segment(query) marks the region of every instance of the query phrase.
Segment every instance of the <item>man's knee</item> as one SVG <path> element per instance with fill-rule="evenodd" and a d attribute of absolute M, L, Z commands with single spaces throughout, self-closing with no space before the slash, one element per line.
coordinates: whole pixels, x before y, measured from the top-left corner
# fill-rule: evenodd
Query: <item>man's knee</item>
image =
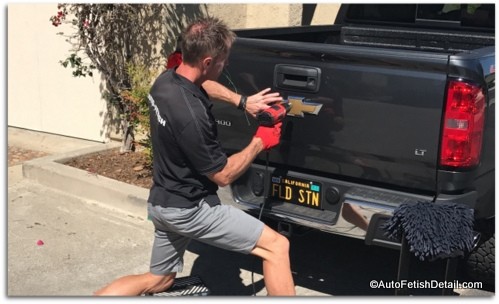
<path fill-rule="evenodd" d="M 289 241 L 286 237 L 274 230 L 270 230 L 271 232 L 268 245 L 268 250 L 275 254 L 280 255 L 285 255 L 289 254 L 289 249 L 290 245 Z"/>
<path fill-rule="evenodd" d="M 264 259 L 269 260 L 277 259 L 278 260 L 282 259 L 289 255 L 289 246 L 290 248 L 289 240 L 284 236 L 267 226 L 265 226 L 261 236 L 257 243 L 256 247 L 253 249 L 252 254 L 259 256 Z"/>
<path fill-rule="evenodd" d="M 280 254 L 285 254 L 287 255 L 289 253 L 290 243 L 288 239 L 286 237 L 279 233 L 276 233 L 275 248 L 276 252 Z"/>

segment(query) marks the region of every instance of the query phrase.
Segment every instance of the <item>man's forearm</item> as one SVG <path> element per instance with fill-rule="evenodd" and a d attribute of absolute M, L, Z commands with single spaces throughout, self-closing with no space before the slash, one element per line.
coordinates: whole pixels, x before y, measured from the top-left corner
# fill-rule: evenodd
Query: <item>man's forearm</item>
<path fill-rule="evenodd" d="M 230 90 L 226 87 L 214 81 L 208 80 L 201 84 L 208 94 L 210 98 L 212 98 L 232 104 L 237 107 L 242 96 Z"/>
<path fill-rule="evenodd" d="M 248 146 L 244 149 L 238 153 L 232 155 L 228 158 L 226 166 L 220 171 L 216 173 L 209 176 L 210 179 L 220 186 L 226 186 L 230 184 L 242 175 L 249 167 L 258 154 L 263 150 L 263 144 L 261 138 L 254 137 Z"/>

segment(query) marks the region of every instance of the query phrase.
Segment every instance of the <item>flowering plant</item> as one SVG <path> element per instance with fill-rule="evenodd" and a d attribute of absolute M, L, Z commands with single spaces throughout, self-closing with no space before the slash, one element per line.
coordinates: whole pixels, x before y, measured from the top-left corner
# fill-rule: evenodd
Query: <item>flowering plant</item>
<path fill-rule="evenodd" d="M 154 70 L 161 66 L 164 56 L 156 45 L 165 38 L 161 37 L 164 32 L 164 17 L 167 13 L 168 4 L 81 4 L 57 4 L 57 13 L 48 19 L 54 27 L 61 28 L 66 27 L 64 32 L 58 32 L 59 35 L 64 36 L 71 46 L 69 56 L 59 63 L 66 68 L 71 68 L 74 77 L 92 77 L 95 69 L 100 72 L 104 81 L 103 90 L 103 95 L 108 102 L 109 115 L 118 112 L 123 139 L 122 152 L 130 151 L 134 149 L 138 117 L 138 107 L 132 102 L 129 93 L 134 91 L 134 82 L 130 73 L 129 66 L 143 66 Z M 110 117 L 108 121 L 116 121 L 116 118 Z"/>

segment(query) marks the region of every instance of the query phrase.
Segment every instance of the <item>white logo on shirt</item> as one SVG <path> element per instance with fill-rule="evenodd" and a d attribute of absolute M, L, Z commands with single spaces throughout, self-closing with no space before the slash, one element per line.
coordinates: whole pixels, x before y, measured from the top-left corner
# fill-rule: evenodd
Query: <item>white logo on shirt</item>
<path fill-rule="evenodd" d="M 166 122 L 161 116 L 158 107 L 156 105 L 154 100 L 150 94 L 148 95 L 148 99 L 152 106 L 157 117 L 158 123 L 165 127 L 166 123 Z"/>

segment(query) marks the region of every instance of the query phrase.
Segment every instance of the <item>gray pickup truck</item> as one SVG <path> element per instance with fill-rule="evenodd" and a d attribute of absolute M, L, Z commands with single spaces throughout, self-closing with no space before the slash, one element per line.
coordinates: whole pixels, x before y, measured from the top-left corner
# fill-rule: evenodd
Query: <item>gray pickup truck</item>
<path fill-rule="evenodd" d="M 244 176 L 231 185 L 230 189 L 238 207 L 258 215 L 264 202 L 263 216 L 279 221 L 282 232 L 290 232 L 292 227 L 307 227 L 364 240 L 370 244 L 385 244 L 379 225 L 371 221 L 374 215 L 393 213 L 396 207 L 410 200 L 432 201 L 436 204 L 447 202 L 466 205 L 474 209 L 475 229 L 480 238 L 475 249 L 467 256 L 465 265 L 471 277 L 492 285 L 494 281 L 495 245 L 494 135 L 495 113 L 495 4 L 456 4 L 346 4 L 341 6 L 333 25 L 235 30 L 238 36 L 232 50 L 228 67 L 219 80 L 230 88 L 242 94 L 250 95 L 269 86 L 293 106 L 283 122 L 281 144 L 269 152 L 268 168 L 265 152 L 258 158 Z M 259 124 L 225 103 L 215 103 L 213 110 L 218 126 L 220 140 L 227 153 L 233 153 L 246 146 Z"/>

